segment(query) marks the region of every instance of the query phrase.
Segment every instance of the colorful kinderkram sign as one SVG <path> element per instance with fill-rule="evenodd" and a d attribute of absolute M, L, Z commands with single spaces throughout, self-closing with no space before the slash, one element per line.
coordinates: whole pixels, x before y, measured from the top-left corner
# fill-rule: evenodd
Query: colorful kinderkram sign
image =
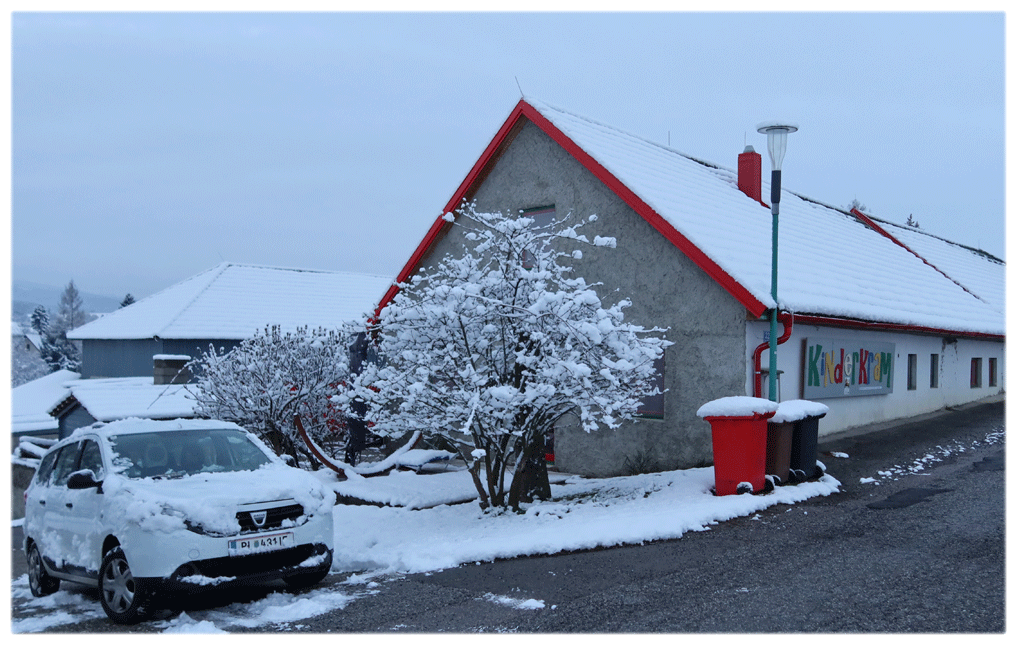
<path fill-rule="evenodd" d="M 893 391 L 893 362 L 895 355 L 895 344 L 875 341 L 855 341 L 819 337 L 806 339 L 803 398 L 808 399 L 889 394 Z"/>

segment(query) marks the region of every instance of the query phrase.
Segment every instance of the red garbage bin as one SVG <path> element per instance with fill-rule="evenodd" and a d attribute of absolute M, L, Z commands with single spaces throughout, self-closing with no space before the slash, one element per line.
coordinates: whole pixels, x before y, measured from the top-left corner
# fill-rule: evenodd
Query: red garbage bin
<path fill-rule="evenodd" d="M 759 492 L 765 488 L 767 445 L 767 420 L 777 411 L 777 404 L 765 399 L 741 396 L 716 399 L 699 408 L 698 415 L 711 424 L 714 459 L 715 481 L 715 492 L 718 496 L 734 494 L 741 492 Z"/>

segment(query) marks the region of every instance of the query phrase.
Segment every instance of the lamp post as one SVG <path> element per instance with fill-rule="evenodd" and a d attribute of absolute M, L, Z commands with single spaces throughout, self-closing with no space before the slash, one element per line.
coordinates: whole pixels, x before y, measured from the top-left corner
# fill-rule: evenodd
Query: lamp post
<path fill-rule="evenodd" d="M 781 166 L 786 151 L 787 135 L 797 131 L 797 125 L 775 122 L 765 122 L 757 125 L 757 132 L 767 135 L 767 146 L 772 166 L 771 181 L 772 243 L 771 294 L 775 306 L 770 312 L 769 363 L 769 400 L 777 402 L 777 327 L 778 241 L 778 228 L 781 175 Z"/>

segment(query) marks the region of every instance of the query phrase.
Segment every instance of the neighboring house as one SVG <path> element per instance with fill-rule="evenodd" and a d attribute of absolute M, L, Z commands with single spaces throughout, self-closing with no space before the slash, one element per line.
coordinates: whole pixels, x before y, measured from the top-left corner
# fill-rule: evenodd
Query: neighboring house
<path fill-rule="evenodd" d="M 66 370 L 59 370 L 12 389 L 11 398 L 12 426 L 12 437 L 15 444 L 20 436 L 36 436 L 46 438 L 54 438 L 66 436 L 75 428 L 92 422 L 82 416 L 80 406 L 66 385 L 80 379 L 80 374 Z"/>
<path fill-rule="evenodd" d="M 370 313 L 392 282 L 391 278 L 342 272 L 315 271 L 224 263 L 69 332 L 67 337 L 82 342 L 82 378 L 97 378 L 150 376 L 153 372 L 153 356 L 163 354 L 197 357 L 213 348 L 227 351 L 271 325 L 279 325 L 285 332 L 301 327 L 333 329 L 344 321 L 356 320 Z"/>
<path fill-rule="evenodd" d="M 391 278 L 349 273 L 300 270 L 225 263 L 73 330 L 67 335 L 83 344 L 81 374 L 60 371 L 14 389 L 13 433 L 64 437 L 77 427 L 129 417 L 161 419 L 193 417 L 195 403 L 185 388 L 189 376 L 183 368 L 188 361 L 213 347 L 228 350 L 273 324 L 288 332 L 300 327 L 335 329 L 343 322 L 368 316 L 391 283 Z"/>
<path fill-rule="evenodd" d="M 584 433 L 573 423 L 556 429 L 556 465 L 564 471 L 600 477 L 625 473 L 625 462 L 653 460 L 663 470 L 711 463 L 711 428 L 695 414 L 702 403 L 730 395 L 767 396 L 766 373 L 757 363 L 760 346 L 769 340 L 769 315 L 777 304 L 784 315 L 778 358 L 780 399 L 819 399 L 831 409 L 819 426 L 822 434 L 870 423 L 907 417 L 1003 393 L 1005 368 L 1004 263 L 995 257 L 911 229 L 877 221 L 856 211 L 849 212 L 782 190 L 779 235 L 779 304 L 770 297 L 772 213 L 761 196 L 769 194 L 760 156 L 749 147 L 738 158 L 738 170 L 730 170 L 586 118 L 528 100 L 521 99 L 446 206 L 447 213 L 468 199 L 480 209 L 598 218 L 581 230 L 591 240 L 597 235 L 617 238 L 617 249 L 591 249 L 573 264 L 578 275 L 604 284 L 599 293 L 609 302 L 622 297 L 633 300 L 626 318 L 644 326 L 665 327 L 672 342 L 660 364 L 665 394 L 643 418 L 614 431 Z M 463 247 L 463 232 L 439 216 L 397 278 L 397 283 Z M 397 291 L 393 285 L 378 308 L 385 306 Z"/>
<path fill-rule="evenodd" d="M 12 389 L 12 434 L 15 444 L 20 436 L 35 436 L 47 438 L 65 438 L 76 428 L 86 426 L 99 421 L 106 422 L 131 417 L 158 419 L 185 418 L 194 416 L 194 400 L 187 393 L 183 384 L 161 383 L 151 377 L 141 377 L 98 379 L 81 379 L 78 373 L 61 370 Z"/>
<path fill-rule="evenodd" d="M 12 335 L 12 339 L 18 341 L 22 349 L 26 352 L 37 356 L 41 355 L 42 343 L 42 336 L 30 328 L 26 331 L 21 324 L 13 321 L 11 327 Z"/>

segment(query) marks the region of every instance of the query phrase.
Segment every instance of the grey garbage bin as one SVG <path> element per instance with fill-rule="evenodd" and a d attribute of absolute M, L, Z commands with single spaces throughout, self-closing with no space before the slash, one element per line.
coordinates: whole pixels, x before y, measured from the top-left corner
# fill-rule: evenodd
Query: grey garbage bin
<path fill-rule="evenodd" d="M 802 481 L 819 477 L 822 473 L 817 464 L 818 454 L 818 425 L 819 419 L 823 418 L 830 409 L 825 405 L 809 401 L 791 401 L 780 404 L 791 408 L 785 416 L 785 419 L 792 422 L 792 431 L 791 448 L 789 468 L 791 481 Z"/>

